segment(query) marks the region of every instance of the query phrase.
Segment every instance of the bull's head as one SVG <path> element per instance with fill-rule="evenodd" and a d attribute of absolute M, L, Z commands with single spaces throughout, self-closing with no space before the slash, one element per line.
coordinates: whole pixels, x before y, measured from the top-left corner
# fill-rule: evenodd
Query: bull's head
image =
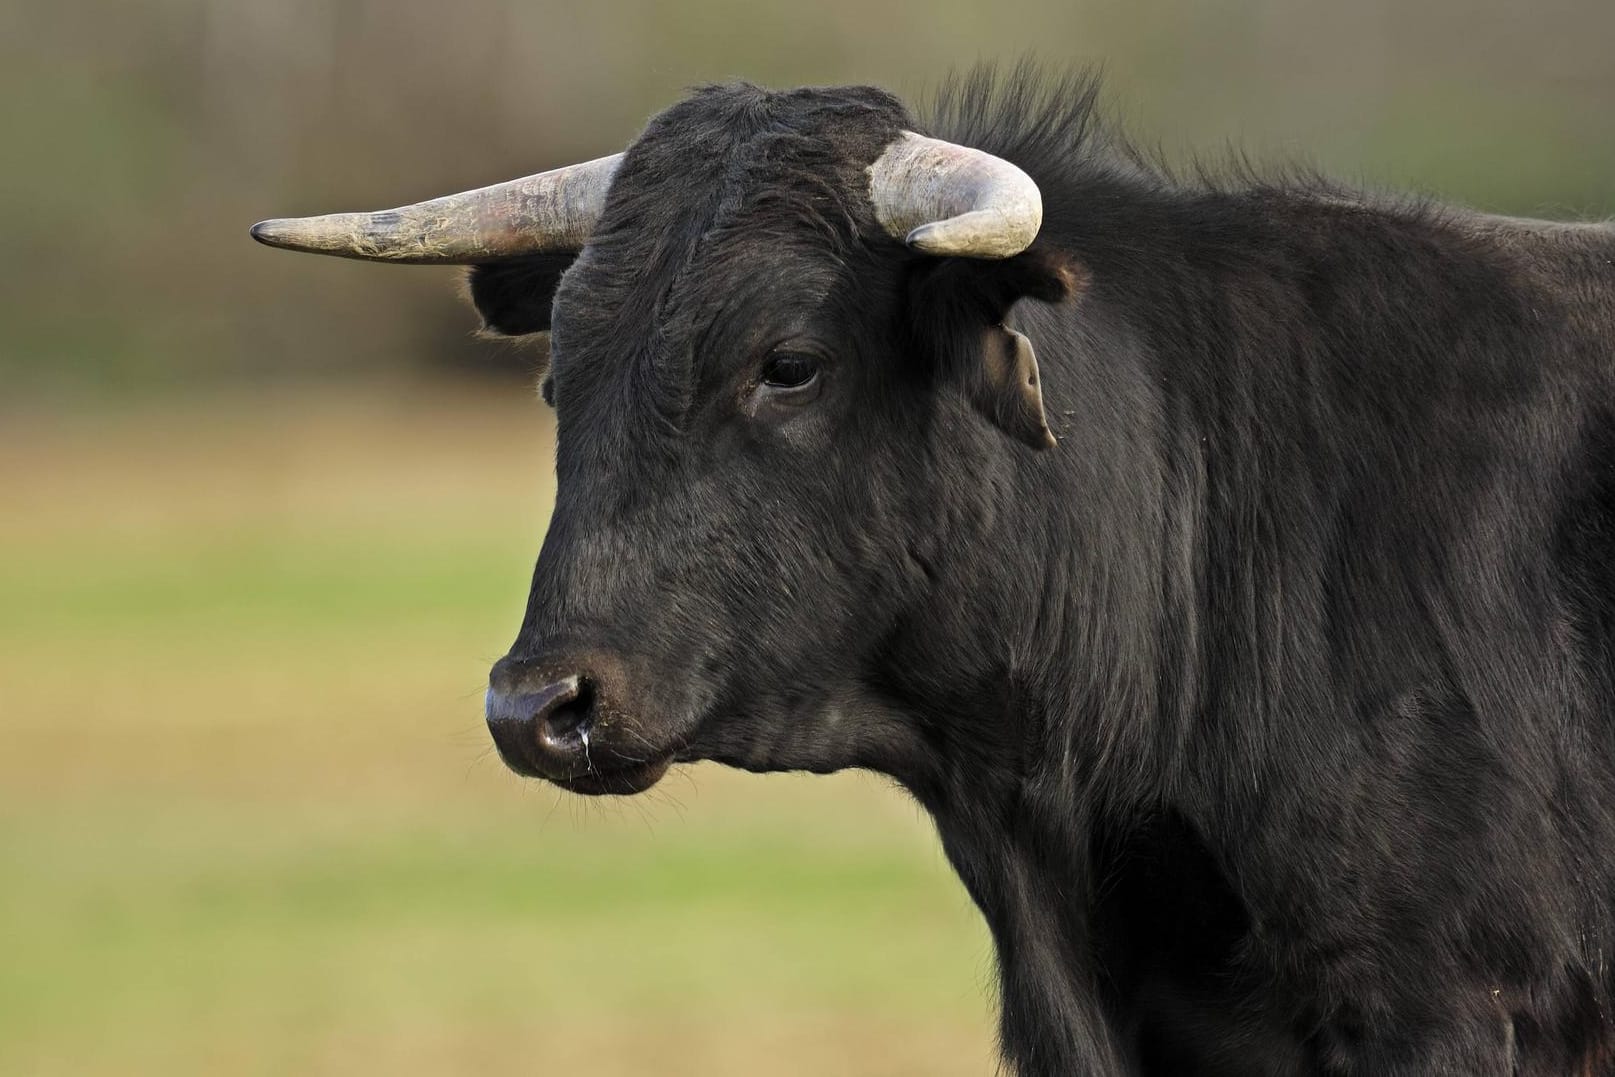
<path fill-rule="evenodd" d="M 517 642 L 491 673 L 486 720 L 510 767 L 581 792 L 635 792 L 653 785 L 673 762 L 709 758 L 754 770 L 872 767 L 914 782 L 938 762 L 936 717 L 969 709 L 987 685 L 1001 689 L 1004 668 L 977 636 L 1006 580 L 989 556 L 1005 503 L 1016 498 L 1013 457 L 1053 446 L 1030 342 L 1003 322 L 1022 297 L 1058 302 L 1073 286 L 1070 269 L 1034 243 L 1042 220 L 1038 186 L 1014 164 L 975 149 L 918 135 L 900 102 L 866 88 L 769 93 L 744 85 L 705 89 L 660 115 L 624 154 L 396 210 L 260 223 L 253 235 L 278 247 L 397 262 L 472 264 L 471 295 L 489 328 L 505 334 L 552 332 L 545 395 L 558 411 L 558 497 Z"/>

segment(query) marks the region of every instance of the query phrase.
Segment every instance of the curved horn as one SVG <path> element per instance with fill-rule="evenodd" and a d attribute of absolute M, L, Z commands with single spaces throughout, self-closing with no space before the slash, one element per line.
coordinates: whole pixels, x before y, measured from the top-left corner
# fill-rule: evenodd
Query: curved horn
<path fill-rule="evenodd" d="M 889 234 L 916 249 L 932 255 L 998 259 L 1010 257 L 1026 249 L 1035 239 L 1042 221 L 1041 195 L 1035 182 L 1016 165 L 980 150 L 904 131 L 869 169 L 871 198 L 879 221 Z"/>
<path fill-rule="evenodd" d="M 582 250 L 601 213 L 612 178 L 623 155 L 619 154 L 391 210 L 262 221 L 251 228 L 252 237 L 270 246 L 343 257 L 414 264 L 469 264 L 522 254 Z"/>

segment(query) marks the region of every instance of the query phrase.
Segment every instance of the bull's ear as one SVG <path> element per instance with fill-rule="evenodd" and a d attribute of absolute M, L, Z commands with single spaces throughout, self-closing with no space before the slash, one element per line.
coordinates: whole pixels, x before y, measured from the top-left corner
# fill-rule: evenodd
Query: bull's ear
<path fill-rule="evenodd" d="M 1066 301 L 1079 291 L 1087 278 L 1081 267 L 1057 251 L 1037 247 L 1015 257 L 994 262 L 948 258 L 922 269 L 910 298 L 917 336 L 929 342 L 941 376 L 958 384 L 977 411 L 1015 439 L 1035 449 L 1052 448 L 1057 442 L 1047 423 L 1042 392 L 1042 381 L 1032 341 L 1025 335 L 1003 324 L 1017 302 L 1027 298 L 1050 304 Z"/>
<path fill-rule="evenodd" d="M 1000 325 L 984 330 L 980 344 L 981 358 L 974 377 L 967 375 L 967 392 L 976 409 L 1011 436 L 1035 449 L 1054 448 L 1056 441 L 1048 426 L 1043 402 L 1038 365 L 1031 342 L 1025 335 Z"/>
<path fill-rule="evenodd" d="M 552 302 L 561 277 L 576 258 L 576 253 L 544 253 L 513 258 L 472 266 L 467 278 L 471 301 L 481 316 L 486 331 L 503 336 L 518 336 L 549 331 Z"/>

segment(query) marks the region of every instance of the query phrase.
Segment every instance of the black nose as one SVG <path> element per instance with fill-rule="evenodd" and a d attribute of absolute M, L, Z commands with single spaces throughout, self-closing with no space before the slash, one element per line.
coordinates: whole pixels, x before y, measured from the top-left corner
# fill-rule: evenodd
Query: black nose
<path fill-rule="evenodd" d="M 568 675 L 531 690 L 502 690 L 497 686 L 489 688 L 486 704 L 486 720 L 500 755 L 509 768 L 529 777 L 567 779 L 588 770 L 589 736 L 594 710 L 594 691 L 588 679 L 579 675 Z"/>

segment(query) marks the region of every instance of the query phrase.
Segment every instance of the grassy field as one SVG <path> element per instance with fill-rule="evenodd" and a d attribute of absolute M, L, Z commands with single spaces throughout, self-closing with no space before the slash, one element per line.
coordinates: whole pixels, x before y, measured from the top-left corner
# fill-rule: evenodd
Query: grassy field
<path fill-rule="evenodd" d="M 515 779 L 493 757 L 479 714 L 484 674 L 516 628 L 549 497 L 548 419 L 523 392 L 372 391 L 207 400 L 130 413 L 8 420 L 0 425 L 0 486 L 7 496 L 0 563 L 0 1074 L 165 1074 L 978 1074 L 992 1071 L 989 942 L 918 810 L 874 777 L 750 777 L 704 765 L 676 773 L 645 798 L 589 803 Z"/>

